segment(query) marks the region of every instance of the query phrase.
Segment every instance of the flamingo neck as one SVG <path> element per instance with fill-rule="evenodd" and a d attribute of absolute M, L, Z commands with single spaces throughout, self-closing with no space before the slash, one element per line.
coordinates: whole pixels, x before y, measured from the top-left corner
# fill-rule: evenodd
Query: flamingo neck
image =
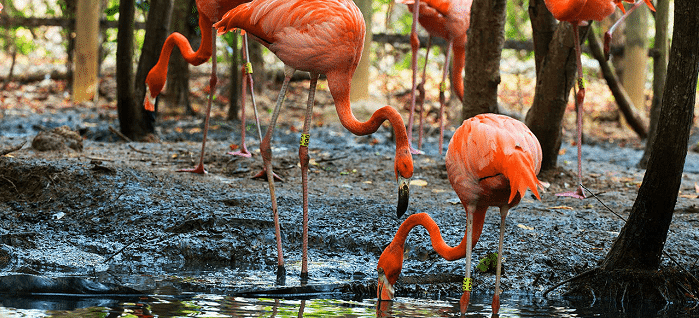
<path fill-rule="evenodd" d="M 466 254 L 467 234 L 466 232 L 459 245 L 453 247 L 449 246 L 443 239 L 439 228 L 435 221 L 427 213 L 418 213 L 410 216 L 401 224 L 391 244 L 397 246 L 402 251 L 408 235 L 413 228 L 420 225 L 428 231 L 433 249 L 442 257 L 446 260 L 451 261 L 463 258 Z M 474 219 L 472 236 L 473 246 L 477 243 L 482 232 L 485 213 L 485 209 L 479 209 L 474 214 Z"/>
<path fill-rule="evenodd" d="M 464 88 L 463 73 L 465 65 L 465 39 L 463 44 L 458 41 L 454 41 L 453 49 L 454 57 L 452 63 L 452 77 L 451 84 L 454 88 L 459 100 L 463 102 Z"/>
<path fill-rule="evenodd" d="M 172 51 L 176 45 L 187 63 L 197 66 L 207 61 L 212 55 L 213 50 L 212 27 L 212 23 L 204 16 L 200 14 L 199 23 L 202 35 L 202 41 L 197 51 L 193 50 L 187 38 L 182 34 L 175 32 L 170 35 L 166 40 L 161 51 L 157 64 L 152 68 L 147 77 L 146 82 L 153 97 L 157 96 L 163 89 L 167 77 L 168 65 Z"/>
<path fill-rule="evenodd" d="M 390 106 L 384 106 L 373 113 L 370 119 L 365 122 L 360 122 L 354 115 L 351 108 L 350 97 L 350 87 L 352 72 L 342 71 L 335 71 L 326 73 L 329 89 L 333 97 L 338 115 L 342 125 L 352 133 L 359 136 L 366 135 L 376 132 L 383 122 L 388 120 L 395 131 L 396 145 L 396 173 L 400 172 L 403 178 L 408 178 L 412 177 L 413 171 L 412 157 L 410 154 L 410 147 L 408 142 L 407 133 L 403 119 L 396 109 Z"/>

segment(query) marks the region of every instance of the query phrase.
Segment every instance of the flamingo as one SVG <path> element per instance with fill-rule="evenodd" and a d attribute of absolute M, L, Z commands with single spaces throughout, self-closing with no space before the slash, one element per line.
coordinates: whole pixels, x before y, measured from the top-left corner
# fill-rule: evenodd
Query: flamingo
<path fill-rule="evenodd" d="M 146 79 L 147 91 L 144 103 L 145 110 L 155 111 L 155 99 L 163 89 L 167 76 L 167 68 L 172 50 L 177 45 L 185 60 L 190 64 L 197 66 L 209 60 L 216 48 L 216 35 L 212 30 L 213 23 L 220 20 L 224 13 L 243 3 L 249 2 L 251 0 L 197 0 L 196 4 L 199 14 L 199 24 L 202 36 L 201 43 L 196 53 L 186 38 L 181 34 L 176 32 L 169 35 L 163 46 L 158 62 L 150 71 Z M 199 163 L 195 168 L 178 170 L 179 171 L 203 174 L 206 173 L 203 163 L 204 154 L 214 90 L 217 82 L 216 69 L 216 60 L 215 57 L 212 61 L 212 70 L 210 80 L 210 91 L 204 126 L 202 146 Z M 231 154 L 247 157 L 251 156 L 245 145 L 245 126 L 244 103 L 246 91 L 243 86 L 243 97 L 240 151 Z M 246 60 L 246 69 L 244 73 L 250 87 L 253 106 L 255 105 L 254 93 L 251 88 L 253 84 L 250 65 L 247 53 L 247 40 L 244 35 L 243 55 Z M 254 106 L 255 118 L 257 122 L 257 110 Z M 258 124 L 258 135 L 262 134 Z M 244 86 L 247 84 L 244 78 Z"/>
<path fill-rule="evenodd" d="M 445 259 L 451 261 L 466 257 L 466 276 L 464 280 L 464 293 L 459 301 L 462 313 L 466 311 L 470 297 L 471 285 L 471 251 L 481 234 L 486 210 L 490 205 L 499 207 L 501 216 L 495 289 L 492 305 L 495 314 L 499 309 L 499 290 L 505 219 L 510 208 L 518 204 L 528 187 L 540 201 L 540 197 L 537 186 L 542 185 L 535 175 L 540 171 L 542 157 L 541 146 L 532 132 L 522 123 L 507 116 L 492 114 L 480 114 L 465 121 L 455 132 L 449 144 L 445 159 L 449 181 L 466 210 L 467 218 L 466 232 L 460 244 L 455 247 L 448 246 L 441 236 L 438 225 L 425 213 L 411 215 L 401 225 L 392 241 L 384 250 L 379 259 L 377 267 L 378 275 L 377 297 L 379 301 L 392 299 L 394 295 L 394 286 L 402 269 L 404 244 L 410 231 L 417 225 L 422 225 L 429 232 L 432 245 L 435 251 Z"/>
<path fill-rule="evenodd" d="M 274 109 L 271 120 L 260 146 L 269 185 L 275 226 L 278 257 L 277 282 L 283 281 L 284 269 L 278 213 L 272 174 L 272 155 L 270 144 L 273 132 L 291 77 L 296 70 L 309 71 L 311 78 L 308 101 L 299 149 L 302 177 L 303 199 L 303 245 L 301 277 L 307 279 L 308 219 L 308 178 L 307 174 L 309 158 L 308 152 L 310 124 L 316 86 L 319 74 L 326 74 L 328 88 L 333 98 L 341 124 L 355 135 L 367 135 L 375 132 L 385 120 L 389 121 L 395 130 L 396 144 L 394 171 L 399 188 L 397 212 L 399 217 L 407 210 L 409 195 L 409 180 L 413 174 L 413 161 L 403 120 L 397 110 L 390 106 L 384 106 L 375 112 L 367 122 L 359 122 L 352 112 L 349 98 L 351 78 L 360 59 L 364 41 L 365 27 L 363 16 L 352 0 L 255 0 L 249 3 L 243 4 L 226 13 L 222 19 L 213 26 L 222 34 L 236 28 L 244 30 L 275 54 L 285 65 L 285 78 Z"/>
<path fill-rule="evenodd" d="M 428 32 L 430 36 L 428 42 L 425 65 L 423 71 L 421 84 L 415 86 L 417 70 L 417 49 L 419 45 L 419 39 L 417 46 L 413 45 L 413 88 L 411 98 L 411 112 L 408 125 L 408 132 L 412 132 L 412 124 L 415 100 L 415 88 L 419 89 L 424 97 L 424 89 L 426 66 L 432 36 L 437 36 L 446 39 L 448 43 L 445 51 L 445 61 L 440 89 L 440 108 L 439 123 L 440 127 L 439 148 L 440 156 L 442 152 L 443 136 L 444 127 L 443 120 L 445 105 L 446 78 L 450 61 L 450 51 L 454 51 L 454 61 L 452 67 L 451 82 L 460 101 L 463 101 L 464 90 L 462 73 L 464 69 L 465 59 L 465 46 L 467 38 L 467 31 L 470 25 L 470 12 L 472 0 L 397 0 L 397 2 L 408 5 L 408 9 L 415 15 L 413 21 L 418 21 Z M 422 147 L 423 125 L 422 98 L 420 107 L 418 149 Z M 411 35 L 411 41 L 417 38 Z"/>
<path fill-rule="evenodd" d="M 577 83 L 578 91 L 575 98 L 576 108 L 576 114 L 578 169 L 578 186 L 575 191 L 556 194 L 560 196 L 568 196 L 583 199 L 586 197 L 583 190 L 582 181 L 581 147 L 582 141 L 582 110 L 585 94 L 584 81 L 582 71 L 580 39 L 578 27 L 587 25 L 589 20 L 600 21 L 614 12 L 616 5 L 625 13 L 620 22 L 632 11 L 626 12 L 623 6 L 622 1 L 633 3 L 633 0 L 544 0 L 545 4 L 554 17 L 561 21 L 567 21 L 573 26 L 574 34 L 575 50 L 577 58 Z M 644 1 L 654 12 L 655 10 L 650 0 L 639 0 L 633 8 L 634 9 Z M 605 37 L 605 51 L 608 51 L 608 44 L 612 34 L 608 32 Z M 609 30 L 612 31 L 618 24 L 618 22 Z"/>

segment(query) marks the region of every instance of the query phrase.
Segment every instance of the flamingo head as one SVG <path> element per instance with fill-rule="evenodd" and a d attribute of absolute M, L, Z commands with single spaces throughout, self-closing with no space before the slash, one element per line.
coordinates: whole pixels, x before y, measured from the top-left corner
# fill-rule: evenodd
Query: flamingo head
<path fill-rule="evenodd" d="M 396 159 L 394 163 L 394 169 L 398 185 L 398 195 L 397 216 L 401 217 L 407 210 L 409 202 L 409 192 L 410 179 L 413 175 L 413 163 L 412 156 L 408 150 L 397 150 Z"/>
<path fill-rule="evenodd" d="M 0 12 L 1 12 L 3 8 L 2 4 L 0 4 Z"/>
<path fill-rule="evenodd" d="M 146 110 L 151 111 L 155 111 L 155 99 L 160 93 L 163 89 L 166 78 L 166 73 L 158 72 L 155 66 L 149 73 L 145 80 L 146 88 L 146 95 L 144 101 L 144 106 Z"/>
<path fill-rule="evenodd" d="M 403 250 L 402 246 L 397 246 L 392 242 L 382 253 L 379 259 L 377 267 L 378 274 L 377 297 L 379 301 L 386 300 L 392 300 L 394 297 L 394 286 L 402 270 L 403 258 Z"/>

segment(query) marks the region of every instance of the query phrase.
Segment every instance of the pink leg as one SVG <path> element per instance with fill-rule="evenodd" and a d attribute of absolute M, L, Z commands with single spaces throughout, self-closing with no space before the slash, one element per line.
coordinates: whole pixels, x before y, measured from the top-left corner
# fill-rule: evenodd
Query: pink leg
<path fill-rule="evenodd" d="M 247 73 L 245 65 L 242 69 L 243 74 L 241 104 L 241 141 L 239 146 L 239 150 L 233 152 L 229 152 L 226 154 L 239 156 L 248 158 L 251 157 L 251 153 L 247 150 L 245 142 L 245 133 L 246 129 L 245 116 L 246 99 L 247 91 L 246 93 L 247 87 L 247 82 L 244 77 L 247 76 Z"/>
<path fill-rule="evenodd" d="M 474 214 L 476 209 L 475 205 L 470 205 L 466 207 L 467 213 L 467 223 L 466 238 L 467 242 L 466 249 L 466 274 L 463 283 L 463 290 L 464 292 L 460 300 L 460 310 L 463 316 L 467 312 L 468 306 L 470 300 L 470 296 L 472 288 L 471 267 L 471 258 L 473 242 L 472 234 L 473 232 L 473 222 Z"/>
<path fill-rule="evenodd" d="M 582 185 L 582 166 L 581 162 L 582 126 L 583 104 L 585 95 L 585 91 L 583 75 L 582 76 L 581 51 L 579 36 L 578 25 L 573 24 L 575 47 L 577 58 L 577 69 L 578 77 L 577 79 L 578 91 L 575 98 L 576 109 L 577 129 L 577 134 L 578 176 L 578 186 L 576 191 L 556 194 L 558 196 L 567 196 L 582 199 L 586 198 Z"/>
<path fill-rule="evenodd" d="M 275 193 L 274 181 L 272 163 L 272 153 L 270 144 L 276 122 L 278 118 L 288 86 L 290 80 L 295 70 L 287 65 L 285 68 L 285 78 L 273 112 L 271 120 L 264 137 L 261 142 L 260 147 L 269 186 L 271 200 L 274 219 L 276 240 L 278 257 L 277 284 L 281 285 L 285 284 L 286 271 L 284 265 L 281 237 L 281 232 L 276 198 Z"/>
<path fill-rule="evenodd" d="M 299 156 L 301 167 L 303 198 L 303 231 L 302 238 L 303 242 L 302 253 L 302 260 L 301 279 L 303 283 L 308 280 L 308 210 L 308 165 L 309 161 L 308 150 L 308 146 L 310 135 L 310 127 L 313 113 L 314 97 L 319 74 L 311 73 L 311 77 L 308 101 L 301 140 L 299 150 Z"/>
<path fill-rule="evenodd" d="M 209 125 L 210 113 L 212 105 L 213 99 L 213 94 L 214 94 L 217 81 L 216 68 L 216 58 L 215 54 L 216 50 L 216 45 L 217 33 L 212 31 L 212 45 L 214 54 L 212 56 L 212 68 L 210 80 L 210 93 L 206 113 L 203 134 L 203 138 L 199 164 L 195 168 L 191 169 L 181 169 L 176 171 L 181 172 L 189 172 L 201 174 L 206 174 L 207 172 L 204 167 L 203 160 L 204 159 L 205 147 Z"/>
<path fill-rule="evenodd" d="M 508 214 L 509 206 L 505 205 L 500 208 L 501 219 L 500 228 L 500 232 L 498 249 L 497 260 L 496 274 L 495 291 L 493 299 L 492 304 L 493 315 L 497 315 L 499 311 L 500 305 L 500 297 L 499 299 L 500 292 L 499 285 L 500 287 L 501 272 L 501 268 L 503 245 L 505 229 L 505 222 L 507 214 Z"/>
<path fill-rule="evenodd" d="M 613 32 L 628 16 L 628 15 L 645 2 L 646 2 L 651 10 L 655 11 L 655 9 L 652 5 L 648 0 L 639 0 L 627 11 L 624 14 L 620 19 L 616 21 L 613 25 L 605 34 L 604 41 L 604 45 L 603 45 L 605 57 L 608 59 L 609 57 L 610 45 L 612 37 Z M 623 5 L 619 4 L 620 7 L 623 11 Z"/>
<path fill-rule="evenodd" d="M 412 63 L 413 73 L 411 95 L 411 104 L 408 125 L 407 135 L 411 154 L 421 154 L 422 152 L 413 148 L 412 145 L 412 131 L 414 119 L 414 115 L 416 100 L 417 74 L 417 65 L 418 57 L 417 53 L 419 48 L 420 42 L 417 33 L 417 28 L 419 13 L 419 0 L 415 0 L 413 10 L 413 18 L 411 35 Z"/>

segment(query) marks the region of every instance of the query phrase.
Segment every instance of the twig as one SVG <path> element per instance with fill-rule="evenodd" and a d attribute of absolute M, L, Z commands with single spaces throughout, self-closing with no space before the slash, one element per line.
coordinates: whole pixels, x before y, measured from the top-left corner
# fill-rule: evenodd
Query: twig
<path fill-rule="evenodd" d="M 0 152 L 0 156 L 4 156 L 8 154 L 16 151 L 21 149 L 26 143 L 28 141 L 25 141 L 20 144 L 20 145 L 12 147 L 8 149 L 2 150 Z"/>
<path fill-rule="evenodd" d="M 110 131 L 115 134 L 123 140 L 127 142 L 132 142 L 132 140 L 110 125 L 109 128 Z"/>
<path fill-rule="evenodd" d="M 599 269 L 596 268 L 589 270 L 560 282 L 549 288 L 543 293 L 543 296 L 546 297 L 548 293 L 565 284 L 574 280 L 576 280 L 589 275 L 597 271 Z"/>
<path fill-rule="evenodd" d="M 134 145 L 129 144 L 128 146 L 133 150 L 139 153 L 147 154 L 152 155 L 156 155 L 155 153 L 138 149 L 133 146 Z"/>

